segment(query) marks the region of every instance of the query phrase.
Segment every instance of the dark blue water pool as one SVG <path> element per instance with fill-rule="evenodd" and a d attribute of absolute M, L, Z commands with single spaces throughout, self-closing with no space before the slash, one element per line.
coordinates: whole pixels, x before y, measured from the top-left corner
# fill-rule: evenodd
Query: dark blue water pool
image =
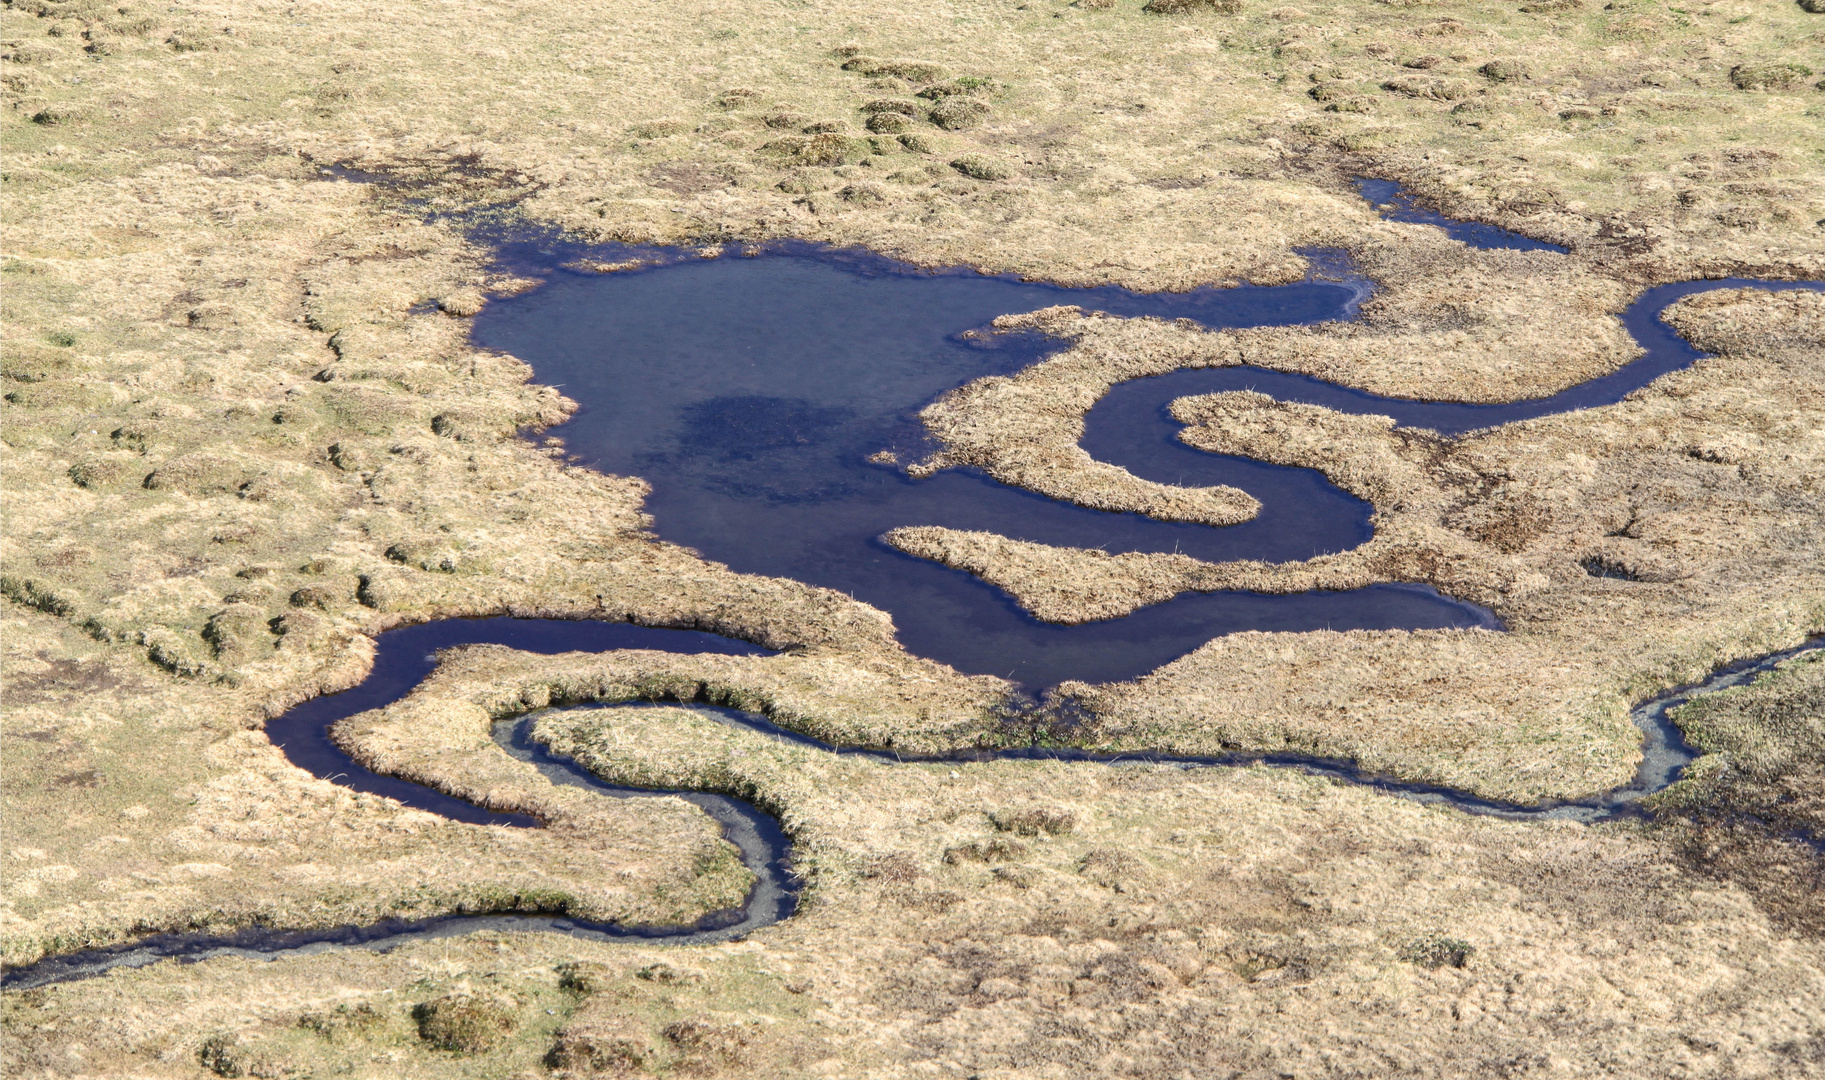
<path fill-rule="evenodd" d="M 1045 342 L 965 337 L 997 316 L 1065 302 L 1119 314 L 1187 318 L 1212 327 L 1283 325 L 1353 317 L 1363 284 L 1345 280 L 1148 295 L 1115 288 L 1071 289 L 967 272 L 924 273 L 876 256 L 799 247 L 706 259 L 667 253 L 650 269 L 604 274 L 563 269 L 580 256 L 625 257 L 556 242 L 521 239 L 502 243 L 503 260 L 547 277 L 535 291 L 491 303 L 475 323 L 476 342 L 516 354 L 583 407 L 559 432 L 573 453 L 601 470 L 646 478 L 658 534 L 743 572 L 787 577 L 841 590 L 892 614 L 905 647 L 966 672 L 996 674 L 1035 689 L 1069 678 L 1104 681 L 1141 675 L 1216 636 L 1237 631 L 1491 626 L 1490 613 L 1413 584 L 1284 596 L 1229 593 L 1189 594 L 1111 622 L 1064 628 L 1031 619 L 1000 592 L 962 573 L 903 555 L 877 542 L 882 532 L 910 524 L 986 530 L 1041 543 L 1119 551 L 1178 551 L 1204 559 L 1298 560 L 1355 547 L 1371 536 L 1371 508 L 1315 472 L 1202 453 L 1179 443 L 1165 404 L 1183 395 L 1244 388 L 1453 433 L 1614 401 L 1698 355 L 1657 316 L 1664 304 L 1693 291 L 1758 282 L 1714 281 L 1669 285 L 1648 291 L 1622 318 L 1648 353 L 1624 369 L 1547 398 L 1493 406 L 1390 399 L 1258 367 L 1187 371 L 1118 385 L 1089 415 L 1083 445 L 1092 455 L 1164 483 L 1237 486 L 1262 501 L 1260 517 L 1235 527 L 1215 528 L 1084 510 L 953 469 L 920 481 L 867 459 L 882 449 L 913 459 L 927 449 L 915 412 L 938 395 L 982 375 L 1013 372 L 1043 355 Z"/>
<path fill-rule="evenodd" d="M 572 452 L 603 471 L 642 476 L 654 487 L 648 506 L 660 535 L 741 571 L 792 578 L 844 591 L 892 614 L 905 647 L 966 672 L 999 675 L 1036 689 L 1070 678 L 1104 681 L 1142 674 L 1219 635 L 1247 629 L 1388 628 L 1486 625 L 1488 614 L 1422 586 L 1386 585 L 1344 593 L 1188 595 L 1113 622 L 1066 628 L 1034 621 L 998 591 L 965 574 L 900 554 L 876 541 L 889 528 L 917 524 L 988 530 L 1042 543 L 1129 551 L 1181 551 L 1201 558 L 1294 560 L 1350 548 L 1369 538 L 1371 508 L 1311 471 L 1228 458 L 1229 481 L 1263 499 L 1262 518 L 1234 529 L 1218 529 L 1087 510 L 954 470 L 920 481 L 867 459 L 885 448 L 913 458 L 926 448 L 916 412 L 937 395 L 982 375 L 1015 371 L 1042 355 L 1043 343 L 1026 340 L 981 343 L 961 336 L 999 315 L 1063 303 L 1233 327 L 1347 318 L 1363 291 L 1358 283 L 1327 281 L 1149 296 L 1112 288 L 1074 290 L 970 273 L 923 274 L 886 260 L 802 250 L 675 262 L 645 271 L 599 274 L 558 269 L 574 253 L 557 245 L 543 257 L 548 283 L 524 295 L 491 303 L 475 327 L 476 342 L 521 356 L 583 407 L 559 432 Z M 520 248 L 512 256 L 533 263 L 539 254 Z"/>

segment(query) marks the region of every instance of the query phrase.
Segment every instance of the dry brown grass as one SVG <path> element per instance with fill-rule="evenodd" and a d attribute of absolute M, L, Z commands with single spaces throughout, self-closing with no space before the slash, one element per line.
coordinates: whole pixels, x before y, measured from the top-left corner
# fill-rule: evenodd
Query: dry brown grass
<path fill-rule="evenodd" d="M 820 589 L 732 574 L 646 537 L 639 481 L 593 475 L 508 435 L 563 418 L 570 406 L 517 361 L 470 348 L 463 319 L 505 282 L 449 221 L 425 221 L 419 208 L 503 207 L 595 237 L 698 244 L 790 235 L 1068 282 L 1158 287 L 1298 278 L 1301 244 L 1350 245 L 1402 303 L 1422 312 L 1463 261 L 1424 227 L 1384 225 L 1344 184 L 1351 170 L 1400 178 L 1442 207 L 1574 246 L 1574 263 L 1477 262 L 1503 288 L 1469 291 L 1440 320 L 1336 333 L 1390 344 L 1377 356 L 1319 333 L 1230 339 L 1321 375 L 1357 357 L 1363 386 L 1495 398 L 1609 366 L 1622 346 L 1602 316 L 1633 283 L 1718 272 L 1821 273 L 1814 89 L 1737 89 L 1732 68 L 1804 62 L 1820 25 L 1796 5 L 1719 4 L 1686 13 L 1634 5 L 1341 3 L 1319 12 L 1249 6 L 1236 16 L 1152 18 L 1132 4 L 892 6 L 849 0 L 835 13 L 593 3 L 535 8 L 330 1 L 302 8 L 30 2 L 0 9 L 4 144 L 4 579 L 7 619 L 8 844 L 9 958 L 171 926 L 338 921 L 501 901 L 522 883 L 592 894 L 621 863 L 575 867 L 542 839 L 445 825 L 301 776 L 253 728 L 275 708 L 362 677 L 370 633 L 400 620 L 494 612 L 593 614 L 715 629 L 805 651 L 795 664 L 732 672 L 666 667 L 666 678 L 750 687 L 846 733 L 957 735 L 992 689 L 907 660 L 880 613 Z M 1799 1072 L 1817 1024 L 1810 948 L 1770 938 L 1736 895 L 1647 887 L 1636 849 L 1605 839 L 1540 862 L 1438 861 L 1390 826 L 1356 863 L 1285 860 L 1193 890 L 1202 907 L 1144 912 L 1075 869 L 1091 850 L 1128 850 L 1163 888 L 1178 847 L 1140 832 L 1177 794 L 1030 871 L 1020 861 L 927 870 L 942 846 L 884 861 L 848 931 L 813 919 L 764 946 L 729 947 L 702 986 L 634 1010 L 662 1072 L 688 1057 L 711 1069 L 712 1032 L 769 1016 L 793 1046 L 715 1069 L 894 1074 L 949 1061 L 991 1073 L 1358 1069 L 1442 1073 L 1523 1071 L 1549 1046 L 1575 1071 L 1721 1071 L 1734 1061 Z M 8 1075 L 195 1074 L 203 1039 L 248 1030 L 247 1062 L 281 1058 L 401 1076 L 536 1070 L 567 1010 L 549 973 L 574 946 L 516 939 L 423 944 L 398 955 L 168 967 L 12 999 Z M 1524 725 L 1569 771 L 1520 785 L 1582 787 L 1627 765 L 1620 698 L 1818 623 L 1780 567 L 1739 581 L 1735 623 L 1673 584 L 1592 595 L 1575 622 L 1592 640 L 1622 624 L 1668 628 L 1624 673 L 1560 674 L 1523 649 L 1512 667 L 1423 636 L 1367 646 L 1238 639 L 1240 667 L 1195 657 L 1158 687 L 1167 699 L 1191 687 L 1231 711 L 1312 661 L 1380 694 L 1422 693 L 1374 673 L 1436 651 L 1488 717 L 1503 690 L 1590 703 L 1594 723 Z M 408 1009 L 486 971 L 515 984 L 525 1022 L 501 1050 L 467 1060 L 419 1042 Z M 1276 784 L 1248 780 L 1207 809 L 1290 851 L 1340 830 Z M 1161 984 L 1143 925 L 1225 928 L 1204 983 Z M 1328 718 L 1308 729 L 1313 750 L 1362 753 L 1418 774 L 1445 743 L 1422 729 L 1375 742 Z M 1318 963 L 1398 948 L 1442 926 L 1479 948 L 1466 969 Z M 1533 952 L 1479 980 L 1490 934 L 1456 931 L 1458 910 L 1484 911 Z M 371 997 L 385 1024 L 327 1038 L 287 1017 Z M 1701 488 L 1730 463 L 1689 458 L 1652 473 L 1651 495 Z M 851 138 L 877 100 L 916 102 L 906 132 Z M 1726 484 L 1810 514 L 1807 491 L 1754 487 L 1757 458 Z M 1734 420 L 1724 391 L 1688 402 L 1774 446 L 1787 436 Z M 1302 1010 L 1306 970 L 1338 971 L 1323 1014 Z M 1329 936 L 1247 938 L 1325 909 Z M 1644 545 L 1691 546 L 1668 499 Z M 1262 1060 L 1173 1058 L 1187 1046 L 1268 1047 Z M 384 172 L 398 188 L 338 183 L 317 162 Z M 1648 970 L 1609 951 L 1618 940 L 1692 965 Z M 1811 551 L 1748 526 L 1728 550 Z M 1006 179 L 974 180 L 943 164 L 977 157 L 1005 165 Z M 1498 976 L 1524 975 L 1522 1020 L 1507 1021 Z M 1451 865 L 1435 894 L 1382 878 Z M 1050 1028 L 1043 1011 L 1081 981 L 1082 1008 Z M 1612 426 L 1576 435 L 1615 443 L 1660 433 Z M 1022 770 L 991 801 L 1040 797 Z M 1373 947 L 1346 915 L 1374 897 Z M 1127 690 L 1131 733 L 1145 735 L 1146 696 Z M 910 1009 L 869 979 L 902 971 Z M 1539 349 L 1519 313 L 1553 310 Z M 1638 909 L 1706 937 L 1618 919 Z M 1192 880 L 1234 860 L 1212 847 Z M 670 843 L 661 819 L 629 843 Z M 1262 746 L 1287 737 L 1280 724 L 1247 732 Z M 1561 615 L 1526 601 L 1516 624 Z M 836 1020 L 812 1030 L 807 993 Z M 1639 987 L 1640 1013 L 1603 987 Z M 1109 1002 L 1144 1003 L 1113 1028 Z M 1682 971 L 1721 972 L 1701 994 Z"/>
<path fill-rule="evenodd" d="M 9 1039 L 9 1074 L 60 1071 L 74 1041 L 93 1068 L 182 1076 L 205 1035 L 217 1033 L 297 1069 L 380 1068 L 399 1076 L 497 1075 L 540 1059 L 577 1077 L 597 1068 L 651 1076 L 698 1068 L 711 1075 L 906 1076 L 935 1060 L 963 1074 L 1020 1077 L 1276 1074 L 1436 1076 L 1493 1075 L 1537 1059 L 1560 1060 L 1571 1074 L 1803 1075 L 1825 995 L 1818 941 L 1785 937 L 1738 888 L 1684 870 L 1667 849 L 1629 833 L 1479 820 L 1285 772 L 1025 762 L 908 766 L 837 757 L 729 728 L 702 714 L 653 708 L 550 712 L 537 720 L 541 736 L 621 781 L 744 788 L 788 820 L 812 885 L 803 915 L 742 942 L 679 951 L 508 934 L 409 945 L 386 955 L 343 953 L 264 964 L 224 958 L 189 969 L 167 966 L 43 990 L 9 1003 L 11 1029 L 38 1031 L 30 1043 Z M 493 1052 L 461 1057 L 425 1046 L 409 1020 L 416 1005 L 464 992 L 521 1002 L 519 1033 Z M 1006 859 L 946 859 L 945 852 L 1000 842 Z M 319 1019 L 366 1004 L 380 1019 L 341 1027 Z"/>
<path fill-rule="evenodd" d="M 1182 399 L 1172 407 L 1190 446 L 1318 471 L 1376 507 L 1374 538 L 1355 550 L 1296 563 L 1207 563 L 1175 554 L 1112 555 L 927 527 L 895 530 L 885 538 L 899 549 L 969 571 L 1006 590 L 1038 617 L 1066 624 L 1116 616 L 1183 591 L 1235 589 L 1275 593 L 1413 580 L 1494 609 L 1513 634 L 1237 635 L 1217 641 L 1132 685 L 1075 689 L 1101 719 L 1097 739 L 1114 748 L 1169 745 L 1188 752 L 1263 745 L 1348 757 L 1372 767 L 1511 799 L 1582 795 L 1626 782 L 1633 770 L 1635 735 L 1620 717 L 1633 698 L 1695 677 L 1716 663 L 1790 644 L 1825 625 L 1816 521 L 1822 512 L 1808 479 L 1820 466 L 1819 356 L 1825 355 L 1825 299 L 1816 293 L 1709 292 L 1681 302 L 1670 315 L 1699 346 L 1720 354 L 1609 407 L 1516 424 L 1450 441 L 1391 422 L 1237 392 Z M 1114 378 L 1237 357 L 1232 336 L 1149 323 L 1133 328 L 1053 310 L 1029 320 L 1079 339 L 1072 349 L 1011 379 L 983 379 L 926 411 L 935 433 L 969 447 L 975 464 L 1003 451 L 1020 460 L 1035 429 L 1075 440 L 1083 414 Z M 1246 332 L 1255 341 L 1278 336 L 1287 355 L 1314 341 L 1330 352 L 1331 335 L 1297 328 Z M 1075 478 L 1068 467 L 1031 486 L 1069 491 Z M 1435 641 L 1449 641 L 1463 659 L 1439 666 Z M 1595 577 L 1592 563 L 1630 578 Z"/>

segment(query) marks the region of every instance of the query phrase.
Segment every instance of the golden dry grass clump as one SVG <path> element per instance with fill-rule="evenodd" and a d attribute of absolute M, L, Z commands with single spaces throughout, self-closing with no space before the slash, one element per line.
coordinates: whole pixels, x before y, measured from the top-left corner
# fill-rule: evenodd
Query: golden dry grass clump
<path fill-rule="evenodd" d="M 437 1049 L 468 1054 L 484 1053 L 497 1048 L 507 1041 L 518 1025 L 519 1003 L 506 995 L 477 994 L 472 988 L 465 986 L 419 1004 L 413 1010 L 420 1038 Z"/>

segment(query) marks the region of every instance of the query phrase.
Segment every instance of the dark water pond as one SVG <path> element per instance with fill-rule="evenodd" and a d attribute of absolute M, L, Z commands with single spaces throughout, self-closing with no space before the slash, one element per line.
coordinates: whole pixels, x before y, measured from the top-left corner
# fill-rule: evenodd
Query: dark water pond
<path fill-rule="evenodd" d="M 919 274 L 870 256 L 800 249 L 748 260 L 676 261 L 642 273 L 584 277 L 556 269 L 586 251 L 558 243 L 504 242 L 503 257 L 554 279 L 519 301 L 494 303 L 477 337 L 529 359 L 586 406 L 564 434 L 600 467 L 654 478 L 660 533 L 743 568 L 815 581 L 850 580 L 879 588 L 855 593 L 894 613 L 908 647 L 966 670 L 1009 674 L 1031 685 L 1144 671 L 1217 634 L 1244 628 L 1300 629 L 1329 611 L 1336 625 L 1480 625 L 1488 615 L 1410 586 L 1278 598 L 1228 594 L 1183 598 L 1107 624 L 1057 629 L 1022 617 L 985 585 L 873 544 L 877 534 L 899 524 L 943 524 L 1113 550 L 1168 550 L 1165 538 L 1204 558 L 1301 558 L 1365 541 L 1368 509 L 1312 473 L 1200 453 L 1179 444 L 1164 404 L 1183 394 L 1245 388 L 1454 433 L 1612 401 L 1698 356 L 1657 318 L 1663 305 L 1691 291 L 1733 286 L 1825 289 L 1825 283 L 1699 282 L 1652 289 L 1623 318 L 1648 355 L 1625 370 L 1540 401 L 1477 407 L 1387 399 L 1259 368 L 1187 372 L 1120 385 L 1091 413 L 1084 444 L 1094 455 L 1164 482 L 1242 486 L 1264 502 L 1262 519 L 1221 531 L 1076 510 L 958 473 L 916 483 L 855 461 L 881 447 L 913 448 L 920 436 L 911 413 L 937 393 L 983 374 L 1015 370 L 1039 356 L 1042 344 L 1018 341 L 985 350 L 958 335 L 998 314 L 1060 303 L 1239 327 L 1351 316 L 1361 283 L 1316 281 L 1275 289 L 1212 290 L 1150 298 L 1116 290 L 1066 290 L 968 274 Z M 287 955 L 339 946 L 378 947 L 483 929 L 554 931 L 596 937 L 661 936 L 680 943 L 724 940 L 790 916 L 797 904 L 787 839 L 777 820 L 738 798 L 678 791 L 712 816 L 760 880 L 745 905 L 690 927 L 611 927 L 549 914 L 460 916 L 304 931 L 276 929 L 162 934 L 118 947 L 58 956 L 4 972 L 0 986 L 26 988 L 174 958 Z M 412 783 L 371 773 L 329 741 L 334 721 L 400 699 L 434 669 L 438 648 L 489 642 L 538 653 L 643 648 L 683 653 L 762 654 L 765 649 L 708 634 L 585 621 L 457 620 L 394 629 L 380 636 L 374 669 L 359 687 L 297 705 L 265 728 L 294 764 L 342 785 L 468 822 L 536 826 L 522 815 L 495 814 Z M 1647 750 L 1635 783 L 1583 803 L 1526 808 L 1363 775 L 1350 764 L 1281 757 L 1265 760 L 1475 812 L 1588 820 L 1625 812 L 1676 777 L 1693 755 L 1667 713 L 1690 696 L 1740 684 L 1784 659 L 1819 647 L 1817 642 L 1722 668 L 1703 684 L 1671 691 L 1633 710 Z M 496 725 L 495 741 L 554 780 L 629 798 L 654 794 L 607 784 L 537 745 L 522 719 Z M 1428 221 L 1479 247 L 1549 246 L 1484 226 L 1451 222 L 1396 200 L 1396 219 Z M 854 504 L 870 500 L 927 516 L 878 525 Z M 978 756 L 1107 760 L 1077 751 L 1035 749 Z M 726 721 L 804 743 L 760 718 L 714 709 Z M 1233 760 L 1141 753 L 1135 759 L 1200 767 Z M 720 546 L 683 538 L 730 528 Z M 1399 194 L 1364 189 L 1378 203 Z"/>
<path fill-rule="evenodd" d="M 1620 370 L 1547 397 L 1489 406 L 1390 398 L 1254 366 L 1181 372 L 1119 384 L 1086 417 L 1085 451 L 1147 479 L 1188 486 L 1228 485 L 1250 492 L 1263 507 L 1255 520 L 1221 529 L 1083 509 L 1003 485 L 970 470 L 949 470 L 919 481 L 867 458 L 886 449 L 909 461 L 929 449 L 915 413 L 940 394 L 983 375 L 1014 372 L 1057 346 L 1040 339 L 971 336 L 996 316 L 1065 303 L 1119 315 L 1190 319 L 1209 327 L 1287 325 L 1353 318 L 1368 288 L 1338 252 L 1310 252 L 1321 276 L 1295 284 L 1144 295 L 1113 287 L 1073 289 L 963 271 L 923 272 L 872 254 L 790 245 L 708 259 L 673 250 L 584 247 L 547 238 L 504 236 L 498 245 L 504 264 L 546 280 L 532 292 L 491 302 L 474 324 L 476 342 L 520 356 L 582 406 L 559 431 L 572 453 L 603 471 L 646 477 L 657 534 L 744 572 L 786 577 L 843 591 L 892 614 L 904 647 L 968 673 L 996 674 L 1034 690 L 1069 678 L 1098 682 L 1137 677 L 1224 633 L 1240 632 L 1497 626 L 1491 612 L 1409 583 L 1282 596 L 1236 593 L 1186 594 L 1118 620 L 1066 628 L 1028 617 L 1005 594 L 963 573 L 893 551 L 877 538 L 896 526 L 929 525 L 989 531 L 1040 543 L 1123 552 L 1180 552 L 1207 560 L 1295 561 L 1350 549 L 1370 539 L 1372 508 L 1311 471 L 1204 453 L 1181 444 L 1167 404 L 1187 394 L 1246 389 L 1348 412 L 1381 414 L 1448 435 L 1613 402 L 1700 355 L 1658 317 L 1665 305 L 1692 292 L 1725 287 L 1820 288 L 1819 283 L 1770 283 L 1728 278 L 1650 288 L 1620 316 L 1645 355 Z M 1387 181 L 1361 180 L 1358 187 L 1391 218 L 1434 224 L 1474 247 L 1563 250 L 1510 232 L 1425 211 Z M 649 268 L 606 274 L 565 268 L 577 260 L 624 261 L 650 259 Z"/>
<path fill-rule="evenodd" d="M 841 590 L 891 613 L 906 648 L 966 672 L 996 674 L 1036 689 L 1070 678 L 1104 681 L 1144 674 L 1218 635 L 1247 629 L 1402 628 L 1491 625 L 1489 613 L 1413 584 L 1287 596 L 1229 593 L 1187 595 L 1116 621 L 1077 627 L 1046 625 L 1024 614 L 1002 593 L 960 572 L 900 554 L 876 539 L 891 528 L 915 524 L 987 530 L 1037 542 L 1120 551 L 1179 551 L 1206 559 L 1297 560 L 1354 547 L 1369 538 L 1371 508 L 1310 471 L 1210 455 L 1223 479 L 1263 500 L 1263 514 L 1245 525 L 1221 529 L 1080 509 L 955 469 L 920 481 L 866 459 L 884 448 L 912 458 L 927 449 L 915 413 L 938 395 L 982 375 L 1017 371 L 1053 347 L 1030 339 L 981 343 L 962 335 L 999 315 L 1068 302 L 1121 314 L 1189 318 L 1209 326 L 1277 325 L 1349 317 L 1363 292 L 1360 282 L 1326 281 L 1151 296 L 1111 288 L 1075 290 L 971 273 L 921 273 L 887 260 L 806 249 L 673 262 L 650 269 L 604 275 L 563 270 L 576 249 L 509 244 L 510 256 L 544 271 L 548 283 L 524 295 L 491 303 L 474 327 L 477 343 L 515 353 L 583 406 L 559 431 L 573 453 L 603 471 L 642 476 L 654 486 L 647 505 L 660 535 L 741 571 L 786 577 Z M 1136 422 L 1151 435 L 1162 421 L 1148 415 Z"/>

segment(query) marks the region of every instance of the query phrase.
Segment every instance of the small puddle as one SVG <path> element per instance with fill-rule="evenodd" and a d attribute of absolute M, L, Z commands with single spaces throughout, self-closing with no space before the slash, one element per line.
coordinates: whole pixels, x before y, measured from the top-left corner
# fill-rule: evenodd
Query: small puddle
<path fill-rule="evenodd" d="M 1354 181 L 1358 193 L 1386 219 L 1399 222 L 1430 225 L 1440 228 L 1451 238 L 1480 249 L 1541 250 L 1561 254 L 1568 254 L 1568 248 L 1538 240 L 1486 223 L 1449 218 L 1435 211 L 1423 208 L 1395 181 L 1363 177 Z"/>

